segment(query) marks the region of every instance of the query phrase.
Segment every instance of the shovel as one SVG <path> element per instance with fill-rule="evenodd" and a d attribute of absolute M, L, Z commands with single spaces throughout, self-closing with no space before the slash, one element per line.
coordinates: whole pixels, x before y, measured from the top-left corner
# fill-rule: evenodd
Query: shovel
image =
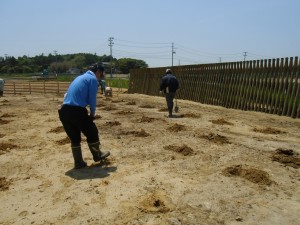
<path fill-rule="evenodd" d="M 177 114 L 179 112 L 179 108 L 177 104 L 177 98 L 175 98 L 175 109 L 174 110 Z"/>

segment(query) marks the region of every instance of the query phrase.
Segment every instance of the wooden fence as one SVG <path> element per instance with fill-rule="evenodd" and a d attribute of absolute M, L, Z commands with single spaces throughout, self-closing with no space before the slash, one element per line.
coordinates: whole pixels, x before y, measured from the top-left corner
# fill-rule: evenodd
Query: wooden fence
<path fill-rule="evenodd" d="M 240 62 L 178 66 L 172 68 L 173 73 L 175 74 L 180 84 L 180 88 L 177 93 L 177 98 L 208 104 L 243 110 L 258 111 L 272 114 L 276 114 L 296 118 L 300 118 L 300 66 L 298 57 L 276 59 L 259 60 Z M 156 68 L 137 69 L 131 70 L 128 93 L 136 93 L 159 96 L 159 87 L 162 75 L 165 73 L 166 67 Z"/>
<path fill-rule="evenodd" d="M 67 90 L 71 82 L 46 81 L 20 81 L 18 80 L 14 81 L 10 80 L 6 80 L 5 82 L 4 89 L 4 95 L 12 94 L 16 95 L 17 94 L 30 94 L 34 93 L 51 94 L 55 93 L 56 94 L 64 94 Z"/>

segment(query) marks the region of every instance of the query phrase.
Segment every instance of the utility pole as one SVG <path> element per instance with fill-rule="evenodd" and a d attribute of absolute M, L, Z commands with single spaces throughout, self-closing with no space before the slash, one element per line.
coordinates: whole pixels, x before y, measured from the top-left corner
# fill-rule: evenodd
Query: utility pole
<path fill-rule="evenodd" d="M 58 69 L 57 58 L 57 50 L 52 51 L 54 52 L 55 58 L 55 68 L 54 66 L 55 70 L 55 74 L 57 74 Z"/>
<path fill-rule="evenodd" d="M 174 43 L 172 43 L 172 68 L 173 66 L 173 55 L 177 53 L 174 51 Z"/>
<path fill-rule="evenodd" d="M 245 61 L 247 56 L 247 52 L 243 52 L 244 54 L 244 61 Z"/>
<path fill-rule="evenodd" d="M 109 45 L 107 46 L 110 46 L 110 78 L 112 78 L 112 58 L 113 60 L 112 55 L 112 47 L 114 43 L 113 40 L 115 38 L 111 37 L 107 40 L 109 41 Z"/>

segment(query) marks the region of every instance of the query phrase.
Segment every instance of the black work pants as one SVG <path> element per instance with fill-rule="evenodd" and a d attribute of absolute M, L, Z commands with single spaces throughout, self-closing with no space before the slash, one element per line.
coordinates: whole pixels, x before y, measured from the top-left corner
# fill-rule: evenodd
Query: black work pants
<path fill-rule="evenodd" d="M 165 94 L 168 109 L 169 115 L 172 115 L 173 107 L 174 103 L 173 102 L 175 95 L 175 93 L 173 92 L 169 92 L 171 93 L 166 93 L 166 96 Z"/>
<path fill-rule="evenodd" d="M 88 144 L 89 143 L 94 143 L 99 141 L 98 129 L 93 121 L 93 120 L 88 114 L 88 112 L 86 108 L 75 106 L 63 105 L 59 111 L 58 110 L 59 116 L 59 117 L 66 132 L 71 141 L 72 145 L 79 145 L 81 141 L 81 132 L 86 136 Z"/>

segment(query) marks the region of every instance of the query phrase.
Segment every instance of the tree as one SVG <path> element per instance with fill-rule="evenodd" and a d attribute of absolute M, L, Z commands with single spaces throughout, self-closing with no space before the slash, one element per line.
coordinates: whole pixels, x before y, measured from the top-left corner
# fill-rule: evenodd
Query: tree
<path fill-rule="evenodd" d="M 119 70 L 123 73 L 128 74 L 131 69 L 142 68 L 148 68 L 148 66 L 145 61 L 141 60 L 134 59 L 130 58 L 122 58 L 118 60 L 116 64 Z"/>

